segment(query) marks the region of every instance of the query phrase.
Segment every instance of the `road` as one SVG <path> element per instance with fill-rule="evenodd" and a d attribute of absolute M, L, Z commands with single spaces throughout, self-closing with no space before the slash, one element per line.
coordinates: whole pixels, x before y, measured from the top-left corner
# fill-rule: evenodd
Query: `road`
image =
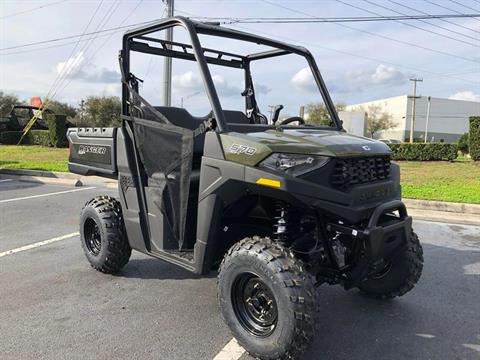
<path fill-rule="evenodd" d="M 77 233 L 79 212 L 86 201 L 98 194 L 116 195 L 116 191 L 111 189 L 62 186 L 0 180 L 0 359 L 213 359 L 232 338 L 222 319 L 217 306 L 215 275 L 200 278 L 172 265 L 135 253 L 120 275 L 112 276 L 99 273 L 90 268 L 81 250 Z M 416 221 L 414 225 L 424 245 L 425 267 L 422 279 L 413 291 L 401 298 L 386 302 L 368 299 L 355 290 L 347 292 L 338 287 L 321 286 L 318 290 L 321 305 L 319 333 L 305 359 L 480 359 L 480 227 Z M 40 241 L 52 239 L 53 242 L 38 245 Z M 244 353 L 240 359 L 252 359 Z M 37 244 L 32 248 L 23 248 L 31 244 Z M 8 253 L 13 248 L 19 252 Z"/>

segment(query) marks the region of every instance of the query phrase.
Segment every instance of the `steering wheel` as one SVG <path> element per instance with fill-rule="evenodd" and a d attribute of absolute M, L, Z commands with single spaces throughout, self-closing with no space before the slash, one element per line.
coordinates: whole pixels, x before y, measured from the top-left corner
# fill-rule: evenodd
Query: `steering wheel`
<path fill-rule="evenodd" d="M 304 125 L 305 123 L 304 119 L 298 116 L 294 116 L 284 119 L 279 125 L 281 126 L 290 124 L 290 123 L 298 121 L 298 122 L 300 125 Z"/>

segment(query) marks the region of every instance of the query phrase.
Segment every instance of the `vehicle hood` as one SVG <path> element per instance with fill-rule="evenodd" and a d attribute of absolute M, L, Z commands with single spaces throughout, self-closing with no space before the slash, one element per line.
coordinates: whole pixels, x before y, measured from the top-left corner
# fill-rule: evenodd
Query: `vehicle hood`
<path fill-rule="evenodd" d="M 287 153 L 321 155 L 335 157 L 348 157 L 382 155 L 386 155 L 390 153 L 390 148 L 385 144 L 379 141 L 368 138 L 353 135 L 340 131 L 316 129 L 295 129 L 275 130 L 266 130 L 268 131 L 244 133 L 230 132 L 225 134 L 221 134 L 222 144 L 227 159 L 244 163 L 254 165 L 274 152 Z"/>

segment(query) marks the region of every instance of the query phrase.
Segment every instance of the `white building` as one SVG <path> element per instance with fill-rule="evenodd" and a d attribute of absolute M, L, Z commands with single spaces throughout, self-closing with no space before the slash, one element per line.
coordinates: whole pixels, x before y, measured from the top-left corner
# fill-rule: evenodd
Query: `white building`
<path fill-rule="evenodd" d="M 427 141 L 440 141 L 451 142 L 457 140 L 459 136 L 468 131 L 469 127 L 468 121 L 468 117 L 472 115 L 480 115 L 480 102 L 430 97 L 430 111 L 429 118 L 428 115 L 428 98 L 423 96 L 416 99 L 416 105 L 414 127 L 414 138 L 424 140 L 427 131 Z M 409 139 L 410 133 L 410 118 L 412 111 L 412 99 L 405 95 L 362 103 L 350 105 L 346 107 L 347 112 L 360 110 L 364 109 L 368 110 L 369 106 L 376 106 L 380 107 L 380 111 L 389 113 L 393 122 L 396 124 L 394 128 L 374 134 L 376 138 L 389 138 L 403 141 Z M 353 121 L 359 117 L 353 116 L 343 115 L 348 122 Z M 360 124 L 354 128 L 360 128 L 364 126 Z M 428 129 L 426 129 L 427 117 L 428 119 Z"/>

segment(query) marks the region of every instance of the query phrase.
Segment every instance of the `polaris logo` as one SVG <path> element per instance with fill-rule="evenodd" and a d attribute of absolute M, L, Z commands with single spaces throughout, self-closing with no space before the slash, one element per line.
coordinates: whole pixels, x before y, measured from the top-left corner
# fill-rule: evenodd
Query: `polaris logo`
<path fill-rule="evenodd" d="M 364 151 L 369 151 L 372 149 L 368 146 L 366 146 L 368 145 L 362 146 L 362 149 L 366 150 Z"/>
<path fill-rule="evenodd" d="M 103 146 L 87 145 L 79 145 L 78 154 L 81 155 L 90 154 L 94 154 L 105 155 L 107 149 Z"/>

